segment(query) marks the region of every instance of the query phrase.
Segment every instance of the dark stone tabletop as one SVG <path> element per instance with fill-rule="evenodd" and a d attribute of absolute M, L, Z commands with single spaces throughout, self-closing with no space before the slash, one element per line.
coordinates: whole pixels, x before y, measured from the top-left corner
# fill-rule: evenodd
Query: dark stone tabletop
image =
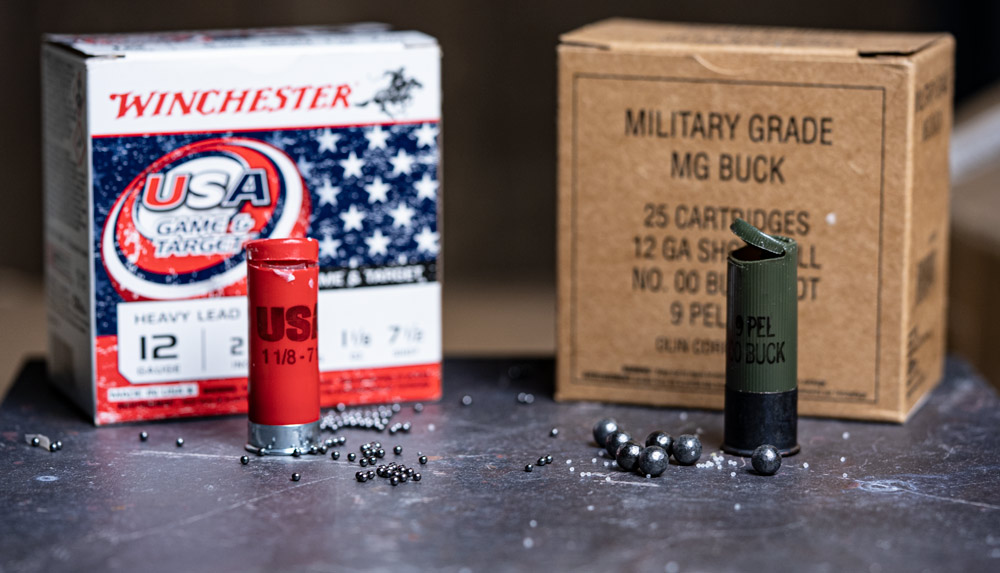
<path fill-rule="evenodd" d="M 342 429 L 347 441 L 338 462 L 328 456 L 254 457 L 244 467 L 245 416 L 95 427 L 45 383 L 44 363 L 29 362 L 0 408 L 0 572 L 39 571 L 394 571 L 781 571 L 1000 571 L 1000 403 L 994 390 L 960 361 L 952 359 L 944 381 L 906 425 L 800 419 L 801 454 L 787 459 L 773 478 L 752 474 L 748 459 L 719 454 L 723 418 L 719 412 L 552 402 L 552 361 L 452 360 L 445 362 L 445 398 L 418 413 L 407 404 L 393 420 L 413 424 L 409 435 Z M 612 415 L 641 440 L 650 430 L 700 434 L 705 449 L 699 466 L 672 466 L 659 478 L 647 478 L 608 467 L 590 435 L 593 423 Z M 430 457 L 419 483 L 357 482 L 345 454 L 372 440 L 380 440 L 391 458 L 415 466 L 418 450 Z M 33 432 L 63 441 L 64 449 L 55 453 L 28 445 L 23 437 Z M 524 465 L 548 453 L 555 463 L 526 474 Z M 534 404 L 517 403 L 521 391 L 534 394 Z M 397 443 L 405 449 L 397 459 L 390 449 Z"/>

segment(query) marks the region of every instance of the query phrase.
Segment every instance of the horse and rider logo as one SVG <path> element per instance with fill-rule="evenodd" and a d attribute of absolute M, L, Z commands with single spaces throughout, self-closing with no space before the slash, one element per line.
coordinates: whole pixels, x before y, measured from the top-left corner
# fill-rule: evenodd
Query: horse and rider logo
<path fill-rule="evenodd" d="M 413 90 L 424 87 L 416 78 L 406 78 L 405 68 L 401 67 L 397 70 L 389 70 L 382 75 L 389 77 L 389 84 L 375 93 L 370 99 L 357 104 L 358 107 L 364 107 L 373 103 L 379 106 L 382 112 L 394 119 L 397 114 L 403 114 L 413 98 Z"/>

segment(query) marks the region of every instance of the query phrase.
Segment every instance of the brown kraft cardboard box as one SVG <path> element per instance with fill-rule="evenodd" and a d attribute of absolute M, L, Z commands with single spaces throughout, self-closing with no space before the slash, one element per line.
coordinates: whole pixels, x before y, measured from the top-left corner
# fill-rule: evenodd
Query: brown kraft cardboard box
<path fill-rule="evenodd" d="M 943 370 L 948 256 L 948 150 L 952 113 L 954 41 L 948 34 L 890 34 L 705 26 L 615 19 L 600 22 L 563 35 L 559 47 L 558 370 L 556 399 L 579 399 L 721 409 L 724 397 L 726 256 L 741 244 L 728 227 L 737 216 L 769 232 L 794 238 L 799 244 L 799 413 L 807 415 L 902 422 L 939 379 Z"/>

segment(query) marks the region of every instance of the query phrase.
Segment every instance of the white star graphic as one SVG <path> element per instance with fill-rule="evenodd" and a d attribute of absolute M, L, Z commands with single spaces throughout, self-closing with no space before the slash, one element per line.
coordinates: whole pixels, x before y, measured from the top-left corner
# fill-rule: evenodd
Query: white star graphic
<path fill-rule="evenodd" d="M 428 173 L 424 173 L 422 179 L 414 184 L 414 186 L 418 192 L 418 199 L 428 199 L 435 200 L 439 185 L 437 181 L 433 180 Z"/>
<path fill-rule="evenodd" d="M 383 182 L 379 176 L 376 175 L 372 183 L 363 187 L 369 195 L 369 203 L 373 203 L 377 201 L 386 202 L 387 200 L 387 193 L 392 187 L 388 184 Z"/>
<path fill-rule="evenodd" d="M 356 230 L 361 231 L 362 229 L 362 222 L 365 218 L 365 214 L 362 212 L 357 210 L 355 205 L 352 204 L 348 211 L 339 215 L 344 223 L 344 231 Z"/>
<path fill-rule="evenodd" d="M 389 215 L 394 219 L 394 227 L 409 227 L 413 217 L 417 212 L 404 202 L 401 202 L 395 209 L 389 211 Z"/>
<path fill-rule="evenodd" d="M 438 130 L 430 124 L 425 123 L 418 129 L 413 132 L 417 138 L 417 147 L 427 146 L 431 147 L 435 146 Z"/>
<path fill-rule="evenodd" d="M 419 251 L 425 251 L 432 254 L 437 254 L 438 250 L 438 233 L 430 231 L 429 227 L 426 226 L 422 228 L 421 232 L 414 236 L 414 240 L 417 242 Z"/>
<path fill-rule="evenodd" d="M 352 151 L 348 158 L 339 162 L 344 170 L 344 178 L 351 177 L 351 176 L 358 177 L 362 177 L 362 168 L 365 164 L 364 160 L 358 158 L 354 151 Z"/>
<path fill-rule="evenodd" d="M 321 206 L 326 204 L 337 205 L 337 197 L 341 191 L 340 187 L 333 186 L 328 178 L 324 178 L 323 185 L 316 191 L 319 198 L 319 205 Z"/>
<path fill-rule="evenodd" d="M 414 161 L 414 157 L 408 154 L 402 149 L 397 152 L 396 156 L 389 159 L 393 166 L 393 175 L 406 174 L 410 173 Z"/>
<path fill-rule="evenodd" d="M 372 237 L 364 239 L 368 247 L 368 252 L 370 256 L 381 255 L 387 255 L 387 247 L 390 242 L 390 238 L 383 235 L 380 229 L 376 229 Z"/>
<path fill-rule="evenodd" d="M 311 175 L 314 164 L 310 162 L 303 157 L 298 160 L 297 165 L 298 169 L 300 173 L 304 179 L 308 179 Z"/>
<path fill-rule="evenodd" d="M 286 143 L 286 139 L 277 132 L 273 132 L 270 138 L 267 140 L 269 144 L 279 149 L 283 149 Z"/>
<path fill-rule="evenodd" d="M 376 125 L 369 131 L 364 134 L 364 135 L 368 141 L 368 149 L 385 149 L 387 140 L 390 135 L 389 131 L 382 130 L 381 126 Z"/>
<path fill-rule="evenodd" d="M 319 133 L 316 137 L 315 140 L 319 143 L 318 152 L 322 153 L 325 151 L 336 152 L 336 146 L 341 136 L 332 132 L 328 127 Z"/>
<path fill-rule="evenodd" d="M 341 241 L 333 239 L 327 234 L 319 244 L 319 256 L 321 257 L 336 258 L 338 250 L 341 244 Z"/>

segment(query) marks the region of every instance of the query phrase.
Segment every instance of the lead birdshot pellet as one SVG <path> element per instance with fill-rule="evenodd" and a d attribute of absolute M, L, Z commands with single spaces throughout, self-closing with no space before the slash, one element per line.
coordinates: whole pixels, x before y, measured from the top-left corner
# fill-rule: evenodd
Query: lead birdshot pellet
<path fill-rule="evenodd" d="M 144 442 L 148 440 L 149 435 L 146 431 L 142 431 L 139 435 L 140 440 Z"/>
<path fill-rule="evenodd" d="M 468 395 L 466 395 L 462 397 L 461 402 L 464 406 L 470 406 L 472 403 L 472 397 Z"/>
<path fill-rule="evenodd" d="M 182 438 L 177 438 L 176 442 L 176 446 L 179 447 L 183 447 L 184 443 L 184 439 Z"/>
<path fill-rule="evenodd" d="M 559 432 L 558 428 L 552 428 L 549 433 L 550 437 L 554 437 L 558 436 Z"/>
<path fill-rule="evenodd" d="M 536 465 L 540 467 L 546 465 L 546 461 L 544 457 L 544 456 L 537 459 Z"/>
<path fill-rule="evenodd" d="M 393 448 L 394 454 L 399 455 L 403 454 L 402 453 L 402 446 L 400 445 L 398 445 Z"/>
<path fill-rule="evenodd" d="M 301 476 L 300 475 L 299 473 L 293 473 L 291 477 L 291 480 L 296 482 L 300 481 Z"/>
<path fill-rule="evenodd" d="M 414 473 L 412 479 L 414 480 L 413 481 L 417 482 L 421 481 L 422 477 L 420 473 Z"/>
<path fill-rule="evenodd" d="M 532 472 L 533 468 L 533 465 L 529 463 L 525 465 L 524 470 L 526 472 Z"/>
<path fill-rule="evenodd" d="M 49 450 L 50 452 L 54 452 L 58 450 L 58 448 L 56 444 L 56 442 L 50 442 L 49 446 Z"/>
<path fill-rule="evenodd" d="M 418 462 L 423 465 L 427 463 L 428 459 L 427 456 L 422 455 L 418 458 Z"/>
<path fill-rule="evenodd" d="M 241 455 L 240 461 L 242 465 L 247 465 L 249 462 L 249 457 L 245 455 L 243 455 L 242 457 Z"/>
<path fill-rule="evenodd" d="M 331 458 L 334 460 L 339 460 L 340 456 L 340 452 L 338 451 L 333 451 L 331 454 Z"/>
<path fill-rule="evenodd" d="M 348 461 L 353 462 L 355 461 L 357 457 L 355 453 L 352 452 L 348 454 Z"/>

